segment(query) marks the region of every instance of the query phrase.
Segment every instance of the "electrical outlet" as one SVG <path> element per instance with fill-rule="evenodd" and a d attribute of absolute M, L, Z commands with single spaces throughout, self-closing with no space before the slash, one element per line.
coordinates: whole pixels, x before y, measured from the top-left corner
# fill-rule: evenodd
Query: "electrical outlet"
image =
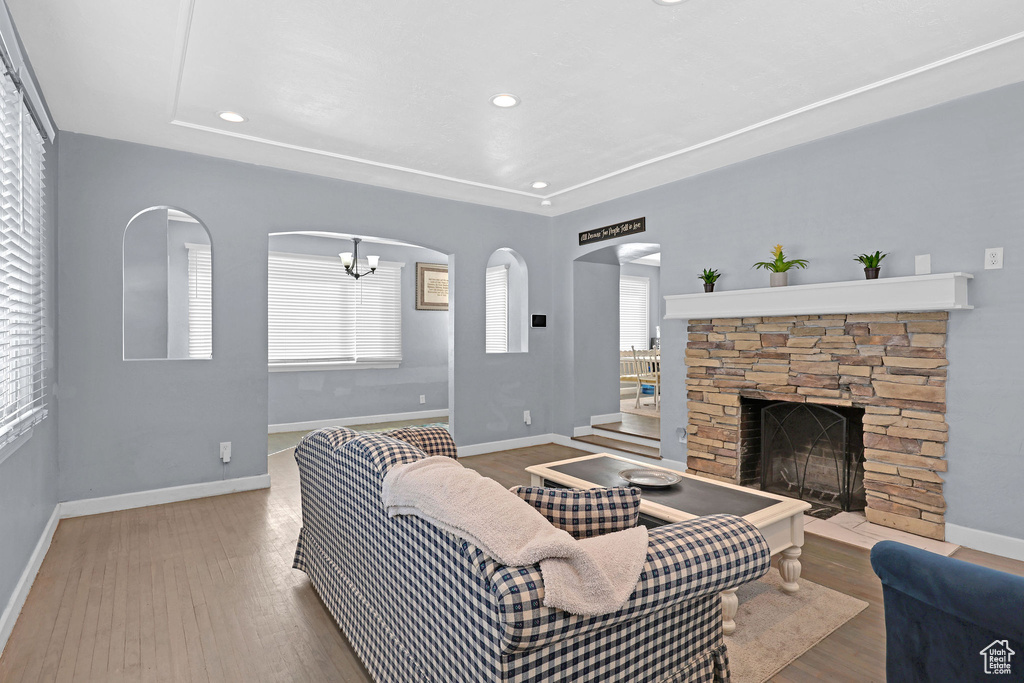
<path fill-rule="evenodd" d="M 523 414 L 523 419 L 525 424 L 527 425 L 531 425 L 532 423 L 531 415 L 529 410 L 525 410 Z"/>
<path fill-rule="evenodd" d="M 985 251 L 984 269 L 1001 269 L 1003 266 L 1003 247 L 997 247 L 995 248 L 987 248 Z"/>
<path fill-rule="evenodd" d="M 424 395 L 420 395 L 419 398 L 419 403 L 421 404 L 425 404 L 426 402 L 426 396 Z"/>
<path fill-rule="evenodd" d="M 915 255 L 915 275 L 931 274 L 931 254 Z"/>
<path fill-rule="evenodd" d="M 225 463 L 230 462 L 231 456 L 231 442 L 220 442 L 220 459 Z"/>

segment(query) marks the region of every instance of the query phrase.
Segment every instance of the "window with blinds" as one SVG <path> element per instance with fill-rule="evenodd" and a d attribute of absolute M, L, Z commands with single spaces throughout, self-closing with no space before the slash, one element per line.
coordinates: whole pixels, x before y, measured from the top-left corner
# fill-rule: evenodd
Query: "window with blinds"
<path fill-rule="evenodd" d="M 394 363 L 401 361 L 401 264 L 381 261 L 375 273 L 356 280 L 347 274 L 338 258 L 271 252 L 269 259 L 268 300 L 269 344 L 269 362 L 271 366 L 294 366 L 323 364 Z"/>
<path fill-rule="evenodd" d="M 209 245 L 185 244 L 188 251 L 188 342 L 190 358 L 212 358 L 212 268 L 211 249 Z"/>
<path fill-rule="evenodd" d="M 45 299 L 44 292 L 46 253 L 43 210 L 44 198 L 44 143 L 19 92 L 9 76 L 0 77 L 0 222 L 0 309 L 2 313 L 0 334 L 0 447 L 13 442 L 46 416 L 44 364 L 45 342 Z"/>
<path fill-rule="evenodd" d="M 638 349 L 647 349 L 650 343 L 649 326 L 649 278 L 630 276 L 620 276 L 619 299 L 620 333 L 620 350 L 629 350 L 634 347 Z"/>
<path fill-rule="evenodd" d="M 504 353 L 508 351 L 508 269 L 506 265 L 486 268 L 485 295 L 485 353 Z"/>

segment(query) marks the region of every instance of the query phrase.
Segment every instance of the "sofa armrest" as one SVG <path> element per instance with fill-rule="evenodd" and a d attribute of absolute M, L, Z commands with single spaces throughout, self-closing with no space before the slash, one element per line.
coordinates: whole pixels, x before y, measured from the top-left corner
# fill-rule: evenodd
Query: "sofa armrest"
<path fill-rule="evenodd" d="M 640 618 L 679 603 L 718 593 L 759 578 L 770 568 L 770 552 L 766 541 L 756 527 L 740 517 L 729 515 L 714 515 L 659 527 L 650 531 L 647 557 L 636 588 L 624 606 L 619 611 L 595 617 L 586 617 L 543 606 L 544 588 L 539 567 L 506 567 L 494 564 L 490 585 L 498 607 L 502 628 L 502 646 L 507 651 L 520 651 L 541 647 L 557 640 L 607 628 L 616 624 Z"/>
<path fill-rule="evenodd" d="M 1018 576 L 940 555 L 892 541 L 881 541 L 871 551 L 871 565 L 885 588 L 893 590 L 930 608 L 1019 642 L 1024 641 L 1024 621 L 1020 618 L 1024 607 L 1024 577 Z M 890 607 L 887 594 L 887 614 Z"/>

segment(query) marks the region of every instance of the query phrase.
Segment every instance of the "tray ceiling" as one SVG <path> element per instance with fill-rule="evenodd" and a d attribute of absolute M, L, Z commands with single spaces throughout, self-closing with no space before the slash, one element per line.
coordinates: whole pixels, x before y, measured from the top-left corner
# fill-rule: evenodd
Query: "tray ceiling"
<path fill-rule="evenodd" d="M 7 0 L 58 128 L 482 204 L 555 215 L 959 97 L 1024 80 L 1024 4 L 1017 0 L 779 0 L 687 1 L 669 7 L 647 0 L 519 0 L 507 3 L 332 0 Z M 522 101 L 512 109 L 499 109 L 488 102 L 499 92 L 515 93 Z M 248 120 L 232 125 L 216 116 L 222 110 L 240 111 Z M 543 190 L 530 187 L 537 179 L 549 183 Z"/>

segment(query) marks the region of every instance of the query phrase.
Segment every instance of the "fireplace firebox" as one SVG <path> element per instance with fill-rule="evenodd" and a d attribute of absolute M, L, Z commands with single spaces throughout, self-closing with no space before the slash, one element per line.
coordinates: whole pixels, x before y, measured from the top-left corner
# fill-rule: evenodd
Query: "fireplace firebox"
<path fill-rule="evenodd" d="M 816 505 L 847 511 L 865 509 L 866 499 L 863 478 L 863 409 L 781 401 L 768 401 L 743 398 L 741 450 L 746 454 L 745 483 L 758 485 L 763 490 L 802 499 Z"/>

